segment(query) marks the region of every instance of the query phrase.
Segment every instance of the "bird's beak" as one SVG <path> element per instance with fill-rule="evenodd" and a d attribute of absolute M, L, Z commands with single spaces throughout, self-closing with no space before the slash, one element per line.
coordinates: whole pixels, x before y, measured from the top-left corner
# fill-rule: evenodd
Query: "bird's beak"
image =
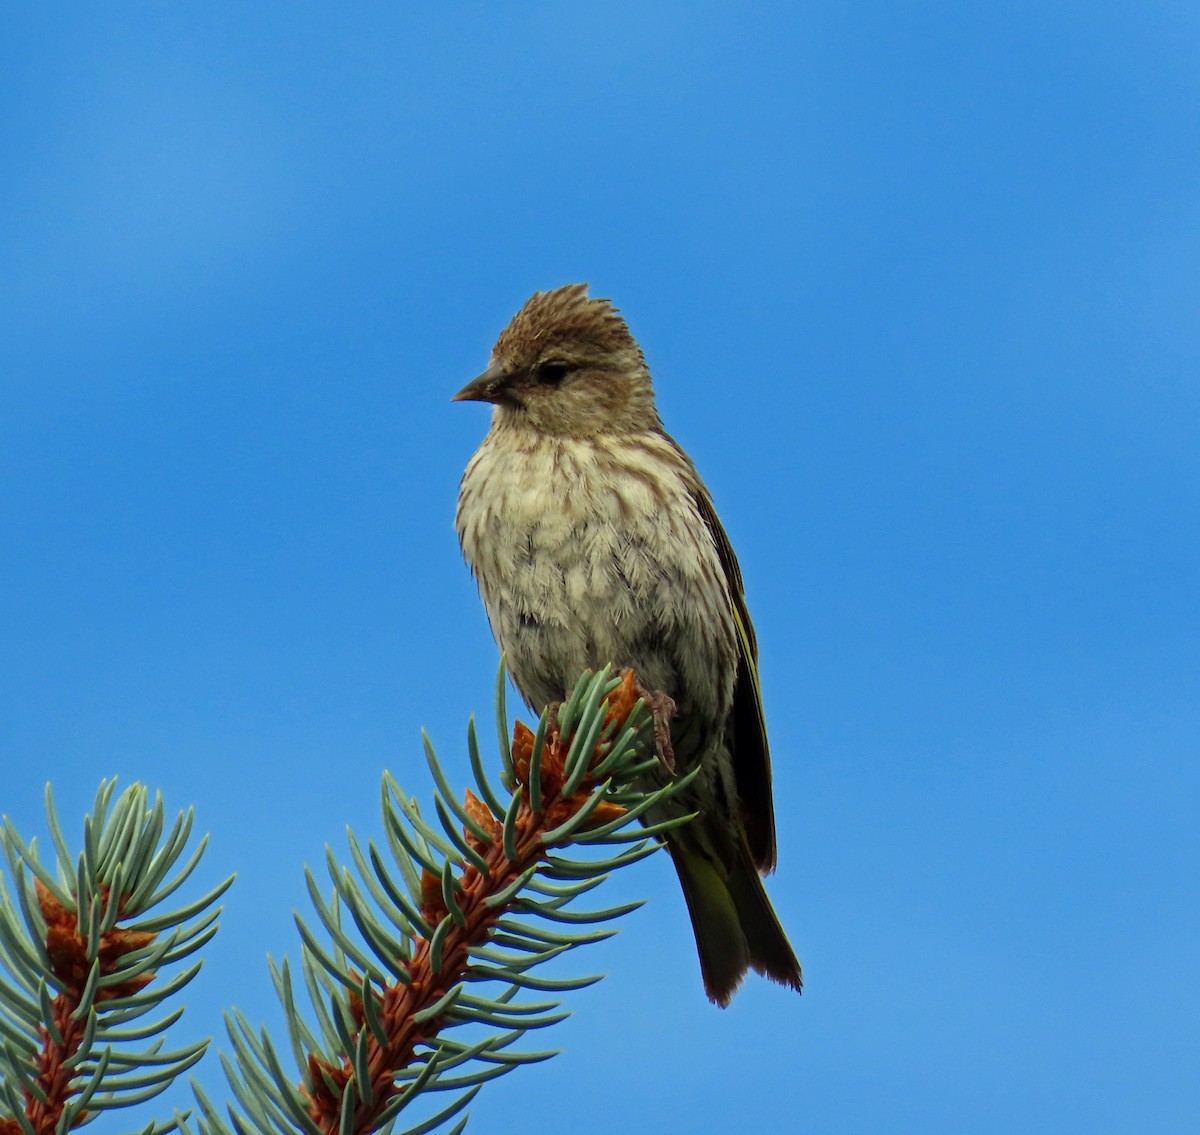
<path fill-rule="evenodd" d="M 509 377 L 501 365 L 494 362 L 491 366 L 453 396 L 452 401 L 479 401 L 496 403 L 504 400 Z"/>

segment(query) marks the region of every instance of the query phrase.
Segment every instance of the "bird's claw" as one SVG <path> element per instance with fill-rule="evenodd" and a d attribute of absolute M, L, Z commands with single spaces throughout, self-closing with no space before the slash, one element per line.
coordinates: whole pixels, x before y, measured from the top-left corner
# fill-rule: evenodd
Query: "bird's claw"
<path fill-rule="evenodd" d="M 651 711 L 654 736 L 657 754 L 665 769 L 672 774 L 675 772 L 675 758 L 670 735 L 670 723 L 676 712 L 676 702 L 663 691 L 649 691 L 639 683 L 636 690 Z"/>

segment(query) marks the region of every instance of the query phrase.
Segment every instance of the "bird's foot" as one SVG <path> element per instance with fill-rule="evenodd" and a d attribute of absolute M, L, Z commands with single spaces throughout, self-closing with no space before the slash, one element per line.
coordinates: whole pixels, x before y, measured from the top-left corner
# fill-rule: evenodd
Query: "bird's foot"
<path fill-rule="evenodd" d="M 673 774 L 675 770 L 675 760 L 670 733 L 670 723 L 676 712 L 676 702 L 664 692 L 648 690 L 639 683 L 636 687 L 638 693 L 651 711 L 656 750 L 659 758 L 665 769 Z"/>

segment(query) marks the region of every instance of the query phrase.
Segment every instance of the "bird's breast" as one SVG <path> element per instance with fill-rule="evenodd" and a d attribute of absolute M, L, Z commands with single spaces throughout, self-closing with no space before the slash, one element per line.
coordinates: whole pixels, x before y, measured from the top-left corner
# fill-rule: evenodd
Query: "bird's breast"
<path fill-rule="evenodd" d="M 582 669 L 610 663 L 635 666 L 645 684 L 674 693 L 682 684 L 720 680 L 713 667 L 727 655 L 732 632 L 728 593 L 714 545 L 685 480 L 686 469 L 669 443 L 655 439 L 593 442 L 540 439 L 540 444 L 515 446 L 493 432 L 470 462 L 462 483 L 456 522 L 464 554 L 477 578 L 493 631 L 526 698 L 534 703 L 556 700 Z M 702 674 L 680 675 L 679 651 L 689 651 Z"/>

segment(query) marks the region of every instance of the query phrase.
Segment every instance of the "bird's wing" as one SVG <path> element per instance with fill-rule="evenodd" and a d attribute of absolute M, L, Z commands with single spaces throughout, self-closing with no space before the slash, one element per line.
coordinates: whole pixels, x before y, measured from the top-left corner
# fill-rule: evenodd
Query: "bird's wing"
<path fill-rule="evenodd" d="M 770 873 L 776 865 L 776 845 L 769 750 L 758 669 L 758 651 L 755 633 L 745 602 L 742 574 L 735 553 L 721 524 L 710 496 L 690 460 L 673 439 L 668 438 L 691 472 L 690 490 L 699 513 L 712 537 L 727 583 L 737 636 L 738 660 L 729 738 L 747 842 L 754 864 L 762 874 Z"/>

